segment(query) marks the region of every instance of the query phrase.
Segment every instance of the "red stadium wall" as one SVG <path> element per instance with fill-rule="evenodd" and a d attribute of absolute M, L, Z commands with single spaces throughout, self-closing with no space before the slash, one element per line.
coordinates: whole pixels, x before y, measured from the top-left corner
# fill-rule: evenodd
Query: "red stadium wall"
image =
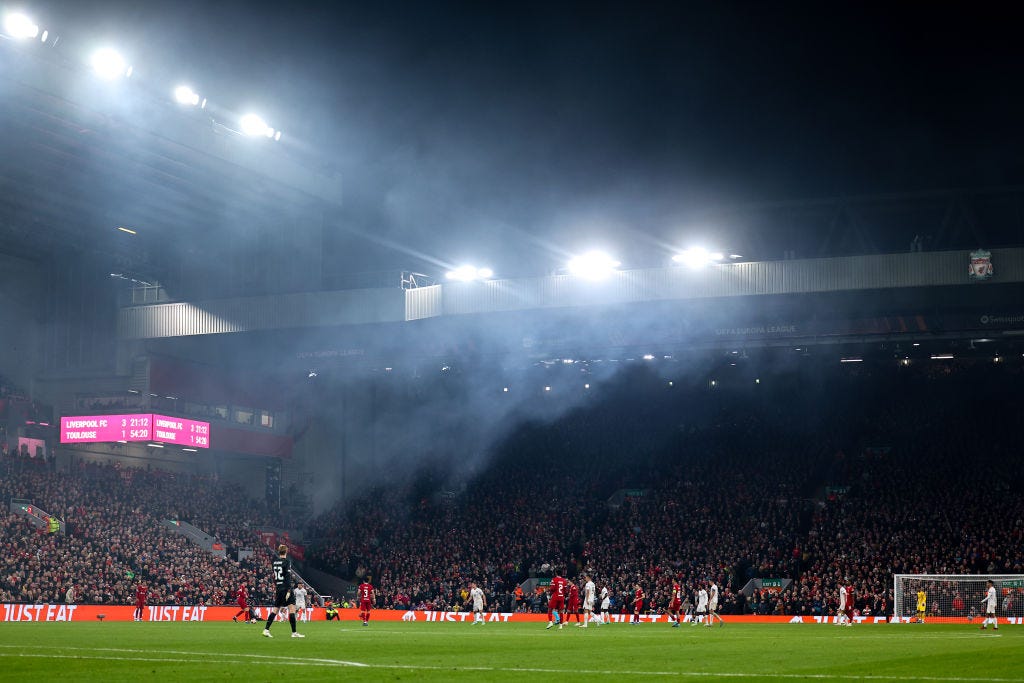
<path fill-rule="evenodd" d="M 1 604 L 0 609 L 0 622 L 34 621 L 95 621 L 101 618 L 105 621 L 132 621 L 135 607 L 131 606 L 42 604 Z M 172 606 L 149 605 L 144 608 L 143 621 L 230 621 L 238 611 L 238 607 Z M 370 621 L 469 622 L 472 616 L 469 612 L 374 610 Z M 813 617 L 734 615 L 727 615 L 723 618 L 729 623 L 786 624 L 790 623 L 825 624 L 834 622 L 834 617 Z M 487 620 L 495 622 L 538 623 L 547 622 L 546 614 L 520 613 L 487 613 Z M 324 608 L 309 608 L 301 615 L 304 620 L 324 621 L 325 616 Z M 967 624 L 966 618 L 930 618 L 928 624 Z M 338 609 L 342 621 L 359 621 L 357 609 Z M 666 615 L 650 615 L 642 618 L 645 623 L 668 624 Z M 857 617 L 855 621 L 866 624 L 887 623 L 885 617 Z M 1005 618 L 999 620 L 1001 624 L 1022 625 L 1024 617 Z M 629 615 L 611 614 L 613 623 L 628 623 Z M 265 619 L 269 608 L 257 606 L 256 611 Z"/>

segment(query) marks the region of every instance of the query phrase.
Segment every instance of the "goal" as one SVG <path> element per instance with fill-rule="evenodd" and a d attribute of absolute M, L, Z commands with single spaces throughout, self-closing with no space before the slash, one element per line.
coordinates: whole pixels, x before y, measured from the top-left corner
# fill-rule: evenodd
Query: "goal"
<path fill-rule="evenodd" d="M 998 600 L 996 617 L 1018 617 L 1024 614 L 1024 574 L 1010 575 L 949 575 L 927 574 L 896 574 L 894 578 L 893 605 L 895 619 L 914 622 L 918 616 L 918 592 L 925 592 L 926 607 L 924 620 L 953 621 L 983 617 L 985 609 L 981 602 L 986 595 L 988 579 L 994 582 Z"/>

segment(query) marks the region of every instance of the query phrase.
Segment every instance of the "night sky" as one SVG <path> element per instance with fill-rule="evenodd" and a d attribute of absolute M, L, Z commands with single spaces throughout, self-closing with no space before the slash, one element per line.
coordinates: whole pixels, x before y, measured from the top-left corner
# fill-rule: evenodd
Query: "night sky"
<path fill-rule="evenodd" d="M 1024 182 L 1024 98 L 1019 30 L 1007 3 L 470 2 L 278 3 L 242 2 L 82 2 L 31 3 L 40 23 L 77 40 L 105 35 L 130 55 L 140 78 L 172 83 L 185 78 L 225 107 L 256 107 L 296 145 L 315 150 L 343 171 L 348 201 L 373 208 L 370 219 L 385 237 L 455 259 L 499 250 L 511 243 L 572 250 L 591 241 L 671 243 L 708 237 L 687 218 L 693 210 L 739 203 L 949 188 L 1015 185 Z"/>

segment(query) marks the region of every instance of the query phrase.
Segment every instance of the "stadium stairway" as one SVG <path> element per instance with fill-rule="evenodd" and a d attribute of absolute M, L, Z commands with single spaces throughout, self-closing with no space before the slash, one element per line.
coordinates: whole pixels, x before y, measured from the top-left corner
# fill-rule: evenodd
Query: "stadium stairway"
<path fill-rule="evenodd" d="M 226 557 L 226 547 L 214 537 L 195 526 L 179 520 L 165 520 L 163 524 L 174 532 L 187 538 L 214 555 L 221 557 Z"/>
<path fill-rule="evenodd" d="M 10 512 L 25 517 L 34 526 L 40 529 L 49 530 L 54 520 L 58 526 L 51 531 L 62 533 L 66 533 L 65 523 L 51 515 L 37 506 L 33 505 L 32 501 L 25 499 L 12 498 L 9 507 Z"/>
<path fill-rule="evenodd" d="M 316 590 L 319 595 L 332 596 L 337 601 L 347 597 L 355 596 L 355 584 L 328 573 L 315 569 L 307 564 L 302 569 L 302 575 Z"/>

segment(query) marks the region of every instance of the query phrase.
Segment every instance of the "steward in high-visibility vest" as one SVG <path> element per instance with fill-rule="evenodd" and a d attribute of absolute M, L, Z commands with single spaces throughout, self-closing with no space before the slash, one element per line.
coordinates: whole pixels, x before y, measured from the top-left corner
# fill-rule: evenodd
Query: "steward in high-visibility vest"
<path fill-rule="evenodd" d="M 52 534 L 59 532 L 60 528 L 60 521 L 55 517 L 50 517 L 48 521 L 48 532 Z"/>

